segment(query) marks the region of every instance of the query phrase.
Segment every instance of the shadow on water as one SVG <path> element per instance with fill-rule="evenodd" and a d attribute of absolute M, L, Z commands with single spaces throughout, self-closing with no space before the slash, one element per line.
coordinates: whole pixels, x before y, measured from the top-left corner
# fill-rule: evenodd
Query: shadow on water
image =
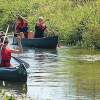
<path fill-rule="evenodd" d="M 44 61 L 49 60 L 50 62 L 50 59 L 53 63 L 53 61 L 57 61 L 57 50 L 45 50 L 47 51 L 43 50 L 37 49 L 39 50 L 35 50 L 34 55 L 35 60 L 39 62 L 46 62 Z"/>

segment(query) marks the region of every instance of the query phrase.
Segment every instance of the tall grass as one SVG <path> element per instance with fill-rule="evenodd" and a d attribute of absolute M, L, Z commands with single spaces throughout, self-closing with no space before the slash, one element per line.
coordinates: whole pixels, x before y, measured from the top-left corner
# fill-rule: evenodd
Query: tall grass
<path fill-rule="evenodd" d="M 34 31 L 34 26 L 39 16 L 43 16 L 45 18 L 48 29 L 51 33 L 55 32 L 54 33 L 59 35 L 60 40 L 66 41 L 65 42 L 66 44 L 77 45 L 83 47 L 95 47 L 99 48 L 100 42 L 100 38 L 99 40 L 100 34 L 100 1 L 98 0 L 4 0 L 0 0 L 0 26 L 1 30 L 7 29 L 6 28 L 7 24 L 10 23 L 14 23 L 15 19 L 16 19 L 14 15 L 19 14 L 27 18 L 29 25 L 30 30 Z"/>

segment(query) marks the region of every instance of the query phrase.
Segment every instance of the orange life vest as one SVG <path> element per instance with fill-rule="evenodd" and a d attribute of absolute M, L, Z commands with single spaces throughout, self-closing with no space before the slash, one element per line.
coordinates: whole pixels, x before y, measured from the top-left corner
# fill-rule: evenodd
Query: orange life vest
<path fill-rule="evenodd" d="M 1 62 L 0 66 L 3 67 L 10 67 L 11 54 L 11 49 L 7 48 L 5 48 L 1 50 Z"/>

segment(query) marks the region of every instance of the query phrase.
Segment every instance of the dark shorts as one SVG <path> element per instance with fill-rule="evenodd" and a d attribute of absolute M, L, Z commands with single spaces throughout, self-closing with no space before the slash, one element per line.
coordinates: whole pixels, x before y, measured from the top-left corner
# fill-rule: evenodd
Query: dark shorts
<path fill-rule="evenodd" d="M 27 33 L 28 33 L 28 27 L 25 27 L 21 29 L 20 32 Z"/>

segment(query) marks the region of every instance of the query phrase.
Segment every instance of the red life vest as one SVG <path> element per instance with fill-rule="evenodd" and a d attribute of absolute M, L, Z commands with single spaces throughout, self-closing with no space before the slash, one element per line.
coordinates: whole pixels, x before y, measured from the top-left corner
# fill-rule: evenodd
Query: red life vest
<path fill-rule="evenodd" d="M 17 23 L 16 21 L 16 28 L 17 32 L 19 32 L 21 28 L 22 30 L 25 26 L 26 28 L 28 24 L 27 21 L 21 20 L 23 21 L 21 21 Z"/>
<path fill-rule="evenodd" d="M 1 51 L 1 60 L 2 58 L 0 66 L 3 67 L 10 67 L 11 54 L 11 49 L 7 48 L 3 49 Z"/>
<path fill-rule="evenodd" d="M 41 22 L 43 23 L 37 23 L 37 27 L 38 26 L 40 30 L 44 31 L 46 28 L 45 22 Z"/>

